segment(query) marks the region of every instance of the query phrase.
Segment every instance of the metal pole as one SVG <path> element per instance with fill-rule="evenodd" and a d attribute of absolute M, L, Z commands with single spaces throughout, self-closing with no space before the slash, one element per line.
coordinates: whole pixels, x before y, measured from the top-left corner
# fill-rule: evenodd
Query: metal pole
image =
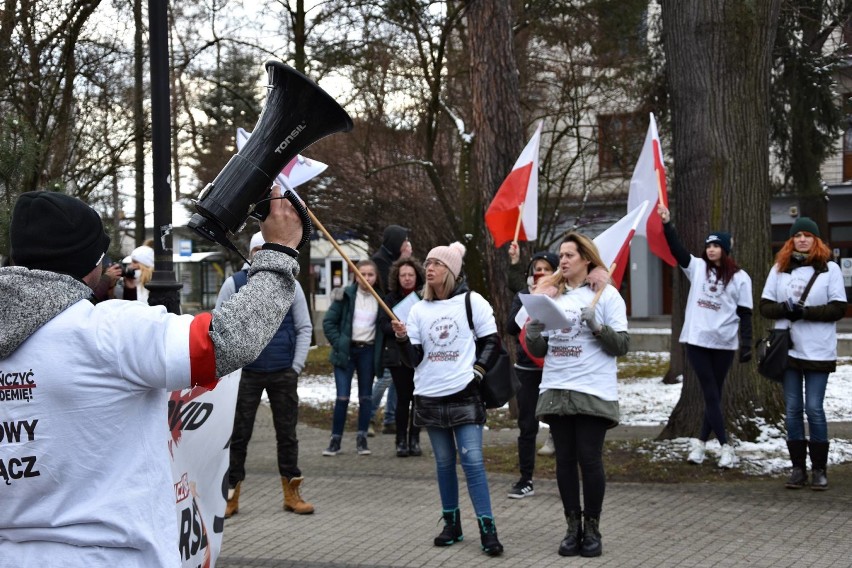
<path fill-rule="evenodd" d="M 170 313 L 180 313 L 180 298 L 178 292 L 181 286 L 176 280 L 174 269 L 172 241 L 172 204 L 170 180 L 170 113 L 168 43 L 168 0 L 149 0 L 149 22 L 150 54 L 153 173 L 152 177 L 154 200 L 153 214 L 154 220 L 154 236 L 155 268 L 152 281 L 148 285 L 150 292 L 148 305 L 164 305 Z"/>

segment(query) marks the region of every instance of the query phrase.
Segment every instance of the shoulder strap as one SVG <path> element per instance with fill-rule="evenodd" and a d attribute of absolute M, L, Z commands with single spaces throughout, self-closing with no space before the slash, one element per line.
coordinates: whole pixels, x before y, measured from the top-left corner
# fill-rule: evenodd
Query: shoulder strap
<path fill-rule="evenodd" d="M 246 285 L 248 277 L 247 270 L 240 270 L 231 275 L 234 281 L 235 287 L 235 292 L 239 290 L 242 286 Z"/>
<path fill-rule="evenodd" d="M 466 312 L 469 326 L 475 337 L 474 323 L 473 325 L 472 310 L 471 301 L 470 297 L 471 293 L 469 290 L 465 295 Z"/>
<path fill-rule="evenodd" d="M 821 271 L 817 271 L 814 267 L 814 272 L 807 285 L 803 293 L 798 302 L 799 306 L 804 306 L 805 301 L 815 281 L 819 275 Z"/>

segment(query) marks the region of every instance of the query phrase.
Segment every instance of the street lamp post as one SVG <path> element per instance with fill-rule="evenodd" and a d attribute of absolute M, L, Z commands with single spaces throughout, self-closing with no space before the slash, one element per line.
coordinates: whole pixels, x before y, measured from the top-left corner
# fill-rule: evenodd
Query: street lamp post
<path fill-rule="evenodd" d="M 152 281 L 148 284 L 150 305 L 164 305 L 170 313 L 180 313 L 180 299 L 178 291 L 182 286 L 175 279 L 172 242 L 172 199 L 170 179 L 170 110 L 168 53 L 167 0 L 149 0 L 150 73 L 151 77 L 151 100 L 153 167 L 153 183 L 154 205 L 153 209 L 155 268 Z"/>

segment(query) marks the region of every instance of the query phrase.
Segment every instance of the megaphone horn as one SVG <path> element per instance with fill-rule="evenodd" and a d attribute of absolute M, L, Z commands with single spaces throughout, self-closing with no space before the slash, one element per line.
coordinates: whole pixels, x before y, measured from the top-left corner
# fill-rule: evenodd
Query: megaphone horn
<path fill-rule="evenodd" d="M 233 156 L 213 181 L 206 186 L 195 205 L 197 213 L 192 216 L 187 226 L 203 237 L 235 250 L 228 234 L 235 234 L 242 228 L 250 214 L 263 220 L 268 209 L 268 202 L 254 207 L 266 197 L 276 177 L 287 164 L 308 146 L 331 133 L 351 131 L 353 124 L 351 118 L 334 99 L 311 80 L 285 64 L 269 60 L 265 65 L 269 80 L 267 101 L 251 136 L 243 148 Z M 309 240 L 312 228 L 309 216 L 292 192 L 286 192 L 300 213 L 303 226 L 303 236 L 299 248 Z"/>

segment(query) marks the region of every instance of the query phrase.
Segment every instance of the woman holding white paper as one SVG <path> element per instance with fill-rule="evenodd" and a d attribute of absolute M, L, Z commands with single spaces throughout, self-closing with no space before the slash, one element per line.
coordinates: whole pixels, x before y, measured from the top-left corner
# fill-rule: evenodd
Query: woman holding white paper
<path fill-rule="evenodd" d="M 589 271 L 604 265 L 593 242 L 584 235 L 571 232 L 565 238 L 559 248 L 559 271 L 544 280 L 534 293 L 553 288 L 556 304 L 570 324 L 564 328 L 547 330 L 538 319 L 526 325 L 526 345 L 532 355 L 545 358 L 536 415 L 550 426 L 556 448 L 557 480 L 568 529 L 558 551 L 561 556 L 599 556 L 602 552 L 599 524 L 605 490 L 605 477 L 602 454 L 606 431 L 619 423 L 616 358 L 629 350 L 629 335 L 627 329 L 626 305 L 616 289 L 608 284 L 601 292 L 599 299 L 586 282 Z M 581 506 L 579 469 L 582 473 L 584 512 Z"/>
<path fill-rule="evenodd" d="M 384 334 L 385 338 L 382 355 L 382 366 L 390 371 L 397 394 L 396 421 L 396 457 L 421 456 L 422 452 L 420 445 L 419 428 L 411 424 L 414 386 L 414 370 L 403 364 L 390 318 L 383 310 L 379 312 L 378 325 Z M 425 282 L 424 270 L 421 264 L 411 257 L 399 259 L 393 263 L 390 269 L 388 282 L 389 292 L 384 299 L 386 305 L 394 307 L 412 294 L 412 298 L 419 300 L 419 293 Z M 408 318 L 397 312 L 398 317 L 406 319 Z"/>

